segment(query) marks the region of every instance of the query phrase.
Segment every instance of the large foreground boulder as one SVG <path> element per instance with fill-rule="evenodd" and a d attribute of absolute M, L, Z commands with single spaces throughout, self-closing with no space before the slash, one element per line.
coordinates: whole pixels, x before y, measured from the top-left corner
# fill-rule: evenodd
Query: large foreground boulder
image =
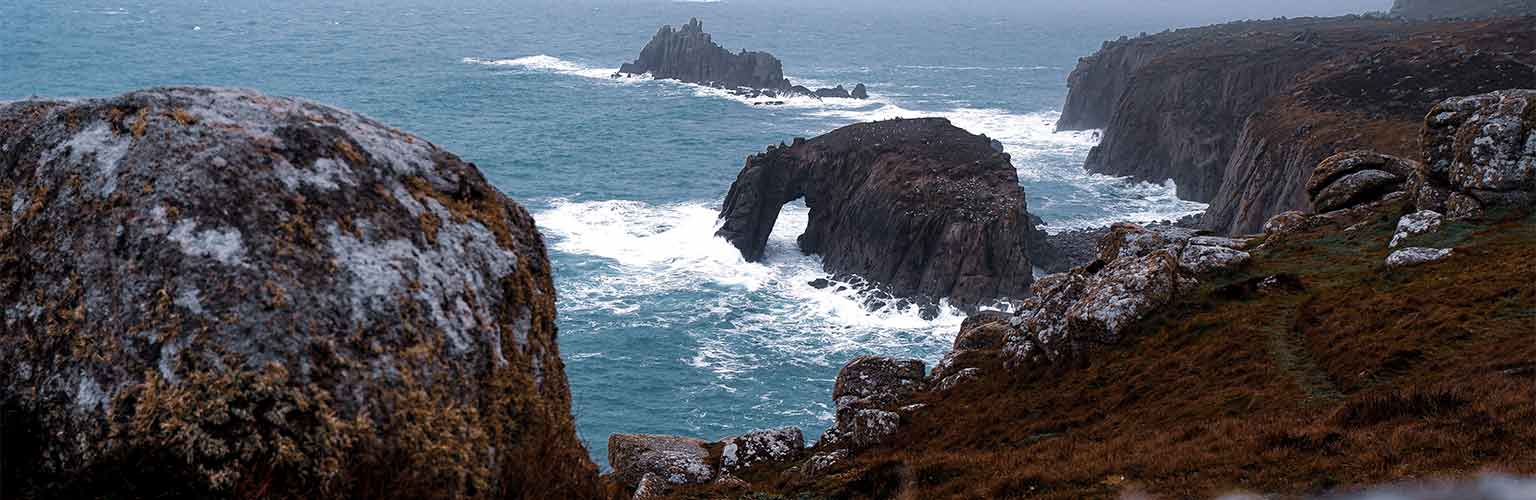
<path fill-rule="evenodd" d="M 596 496 L 595 471 L 573 432 L 568 388 L 556 340 L 555 293 L 543 242 L 527 212 L 487 183 L 475 166 L 423 139 L 342 109 L 242 90 L 166 87 L 104 99 L 23 101 L 0 106 L 0 332 L 0 403 L 4 410 L 4 497 L 93 497 L 102 494 L 271 498 L 580 498 Z"/>
<path fill-rule="evenodd" d="M 675 485 L 702 484 L 709 482 L 715 475 L 716 469 L 705 441 L 701 439 L 658 435 L 634 434 L 616 434 L 609 437 L 609 461 L 613 468 L 615 477 L 624 484 L 638 486 L 647 475 L 654 475 L 667 483 Z"/>
<path fill-rule="evenodd" d="M 784 204 L 803 197 L 810 210 L 810 223 L 798 242 L 803 252 L 821 255 L 828 272 L 858 274 L 904 297 L 948 298 L 960 305 L 972 305 L 1001 298 L 1026 296 L 1033 277 L 1027 243 L 1033 228 L 1010 156 L 992 148 L 991 139 L 964 131 L 940 118 L 863 123 L 845 127 L 808 141 L 801 140 L 748 158 L 724 203 L 718 235 L 733 243 L 748 261 L 762 261 L 768 237 Z"/>

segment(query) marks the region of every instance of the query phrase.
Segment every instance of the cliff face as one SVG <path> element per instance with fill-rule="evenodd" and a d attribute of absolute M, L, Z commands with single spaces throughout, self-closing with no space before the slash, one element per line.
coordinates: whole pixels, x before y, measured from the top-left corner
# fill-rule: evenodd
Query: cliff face
<path fill-rule="evenodd" d="M 1246 118 L 1260 109 L 1264 100 L 1286 88 L 1298 75 L 1322 61 L 1397 34 L 1405 28 L 1389 21 L 1345 18 L 1241 23 L 1165 33 L 1113 45 L 1076 69 L 1064 115 L 1095 116 L 1097 112 L 1081 103 L 1115 103 L 1105 122 L 1104 140 L 1090 154 L 1085 166 L 1089 171 L 1153 182 L 1174 179 L 1181 198 L 1202 201 L 1212 200 L 1222 182 L 1222 176 Z M 1126 61 L 1130 58 L 1143 63 L 1138 65 Z"/>
<path fill-rule="evenodd" d="M 1512 16 L 1529 16 L 1536 15 L 1536 0 L 1395 0 L 1391 15 L 1414 19 L 1450 18 L 1482 18 Z"/>
<path fill-rule="evenodd" d="M 576 438 L 556 336 L 554 289 L 542 239 L 527 212 L 487 183 L 476 167 L 422 139 L 342 109 L 239 90 L 167 87 L 105 99 L 15 102 L 0 106 L 0 233 L 0 409 L 4 414 L 1 496 L 19 498 L 159 497 L 220 498 L 588 498 L 598 496 L 595 470 Z"/>
<path fill-rule="evenodd" d="M 1417 131 L 1422 125 L 1424 109 L 1449 97 L 1484 93 L 1536 81 L 1536 55 L 1536 27 L 1515 21 L 1498 21 L 1449 29 L 1446 33 L 1422 34 L 1373 46 L 1369 51 L 1330 60 L 1301 75 L 1285 93 L 1265 101 L 1263 109 L 1246 119 L 1235 148 L 1220 177 L 1222 182 L 1201 224 L 1209 230 L 1230 234 L 1257 233 L 1269 216 L 1289 210 L 1310 210 L 1303 187 L 1314 166 L 1335 153 L 1356 149 L 1367 149 L 1398 156 L 1415 157 L 1418 151 Z"/>
<path fill-rule="evenodd" d="M 714 43 L 710 34 L 704 32 L 702 23 L 696 18 L 680 29 L 665 25 L 644 48 L 636 61 L 622 65 L 620 72 L 627 74 L 651 73 L 655 78 L 679 80 L 684 82 L 729 87 L 743 87 L 757 89 L 788 90 L 792 84 L 784 77 L 782 62 L 772 55 L 764 52 L 747 52 L 733 53 Z"/>
<path fill-rule="evenodd" d="M 761 260 L 768 236 L 784 203 L 803 197 L 810 208 L 810 225 L 798 241 L 803 252 L 821 255 L 828 272 L 856 274 L 884 286 L 896 295 L 951 299 L 961 304 L 975 305 L 990 299 L 1026 296 L 1032 280 L 1028 241 L 1032 231 L 1023 193 L 1007 154 L 994 150 L 988 138 L 967 133 L 941 118 L 854 124 L 808 141 L 801 140 L 751 157 L 732 186 L 722 210 L 720 235 L 735 244 L 749 261 Z"/>

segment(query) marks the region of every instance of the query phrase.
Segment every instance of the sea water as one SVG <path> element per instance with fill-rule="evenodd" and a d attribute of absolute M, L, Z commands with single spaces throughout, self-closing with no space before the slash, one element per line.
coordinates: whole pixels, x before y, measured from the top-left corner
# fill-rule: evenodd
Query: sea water
<path fill-rule="evenodd" d="M 347 107 L 424 136 L 476 163 L 492 182 L 532 211 L 550 246 L 558 292 L 560 338 L 580 433 L 597 462 L 606 463 L 606 437 L 615 432 L 664 433 L 717 438 L 759 428 L 799 425 L 812 439 L 834 419 L 830 394 L 837 369 L 854 356 L 872 354 L 937 360 L 949 347 L 963 316 L 950 308 L 927 320 L 915 310 L 866 311 L 858 295 L 808 285 L 825 276 L 818 257 L 801 255 L 794 241 L 807 224 L 807 209 L 799 203 L 784 208 L 762 263 L 745 263 L 732 245 L 713 237 L 719 205 L 747 156 L 772 145 L 861 121 L 936 116 L 1001 141 L 1012 156 L 1032 212 L 1048 220 L 1050 231 L 1097 226 L 1118 220 L 1153 221 L 1199 213 L 1205 206 L 1176 199 L 1172 185 L 1138 183 L 1083 172 L 1082 161 L 1097 139 L 1096 132 L 1054 133 L 1071 68 L 1107 38 L 1162 27 L 1163 20 L 1091 21 L 1066 17 L 1037 18 L 1026 9 L 889 9 L 778 2 L 395 0 L 366 1 L 232 0 L 11 0 L 0 4 L 0 98 L 107 95 L 153 85 L 194 84 L 248 87 Z M 810 88 L 865 82 L 874 98 L 866 101 L 798 99 L 770 107 L 708 88 L 643 78 L 611 78 L 615 68 L 634 57 L 661 24 L 681 24 L 697 16 L 726 48 L 768 50 L 783 58 L 789 78 Z"/>

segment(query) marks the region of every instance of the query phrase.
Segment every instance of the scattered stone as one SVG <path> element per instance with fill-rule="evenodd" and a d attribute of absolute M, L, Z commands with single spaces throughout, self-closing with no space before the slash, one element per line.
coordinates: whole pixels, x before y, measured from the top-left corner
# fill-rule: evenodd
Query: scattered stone
<path fill-rule="evenodd" d="M 960 385 L 976 379 L 980 377 L 981 371 L 976 368 L 964 368 L 949 376 L 940 381 L 937 387 L 938 392 L 948 392 Z"/>
<path fill-rule="evenodd" d="M 673 485 L 706 484 L 713 478 L 715 471 L 710 462 L 710 454 L 703 440 L 683 437 L 635 434 L 615 434 L 609 437 L 609 461 L 614 470 L 614 477 L 627 485 L 637 485 L 649 474 L 654 474 L 664 481 Z"/>
<path fill-rule="evenodd" d="M 1264 232 L 1267 244 L 1269 239 L 1281 239 L 1290 234 L 1301 230 L 1307 225 L 1307 215 L 1299 211 L 1288 211 L 1276 215 L 1270 218 L 1264 225 Z"/>
<path fill-rule="evenodd" d="M 793 427 L 784 427 L 770 430 L 756 430 L 738 437 L 724 439 L 720 467 L 721 471 L 732 472 L 764 463 L 782 462 L 797 456 L 804 451 L 805 444 L 803 435 L 800 429 Z"/>
<path fill-rule="evenodd" d="M 1396 268 L 1412 266 L 1435 262 L 1448 258 L 1454 253 L 1452 249 L 1440 249 L 1416 247 L 1411 247 L 1395 251 L 1387 257 L 1386 263 L 1389 267 Z"/>
<path fill-rule="evenodd" d="M 1185 248 L 1181 255 L 1179 265 L 1185 270 L 1196 275 L 1220 271 L 1232 270 L 1241 267 L 1251 260 L 1251 255 L 1246 252 L 1223 246 L 1190 245 Z"/>
<path fill-rule="evenodd" d="M 1437 212 L 1426 210 L 1406 215 L 1399 221 L 1396 232 L 1389 246 L 1393 248 L 1397 248 L 1408 239 L 1412 237 L 1429 233 L 1437 230 L 1443 225 L 1443 216 Z"/>

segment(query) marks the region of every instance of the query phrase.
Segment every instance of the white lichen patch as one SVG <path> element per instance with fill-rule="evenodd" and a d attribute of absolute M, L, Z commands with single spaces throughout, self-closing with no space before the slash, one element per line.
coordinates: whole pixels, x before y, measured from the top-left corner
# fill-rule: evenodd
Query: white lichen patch
<path fill-rule="evenodd" d="M 179 290 L 174 300 L 174 304 L 196 315 L 201 315 L 205 313 L 200 298 L 200 291 L 196 287 L 182 286 Z"/>
<path fill-rule="evenodd" d="M 293 165 L 285 160 L 277 162 L 273 169 L 273 173 L 289 190 L 294 190 L 302 186 L 310 186 L 326 191 L 338 190 L 341 184 L 355 185 L 352 174 L 344 162 L 329 158 L 321 158 L 314 161 L 312 165 L 300 168 Z"/>
<path fill-rule="evenodd" d="M 196 231 L 196 223 L 188 218 L 179 222 L 166 238 L 178 243 L 185 254 L 213 259 L 227 266 L 245 266 L 246 251 L 240 230 L 235 228 L 219 228 Z"/>
<path fill-rule="evenodd" d="M 94 411 L 100 409 L 108 399 L 107 395 L 93 377 L 82 373 L 77 386 L 75 401 L 76 408 L 81 411 L 86 412 Z"/>
<path fill-rule="evenodd" d="M 90 159 L 91 165 L 83 165 L 82 173 L 89 174 L 85 181 L 103 197 L 110 195 L 116 190 L 116 172 L 119 163 L 128 152 L 132 144 L 131 138 L 115 133 L 106 121 L 97 121 L 74 135 L 67 141 L 57 146 L 44 157 L 44 163 L 48 163 L 67 153 L 67 161 L 78 165 Z"/>

